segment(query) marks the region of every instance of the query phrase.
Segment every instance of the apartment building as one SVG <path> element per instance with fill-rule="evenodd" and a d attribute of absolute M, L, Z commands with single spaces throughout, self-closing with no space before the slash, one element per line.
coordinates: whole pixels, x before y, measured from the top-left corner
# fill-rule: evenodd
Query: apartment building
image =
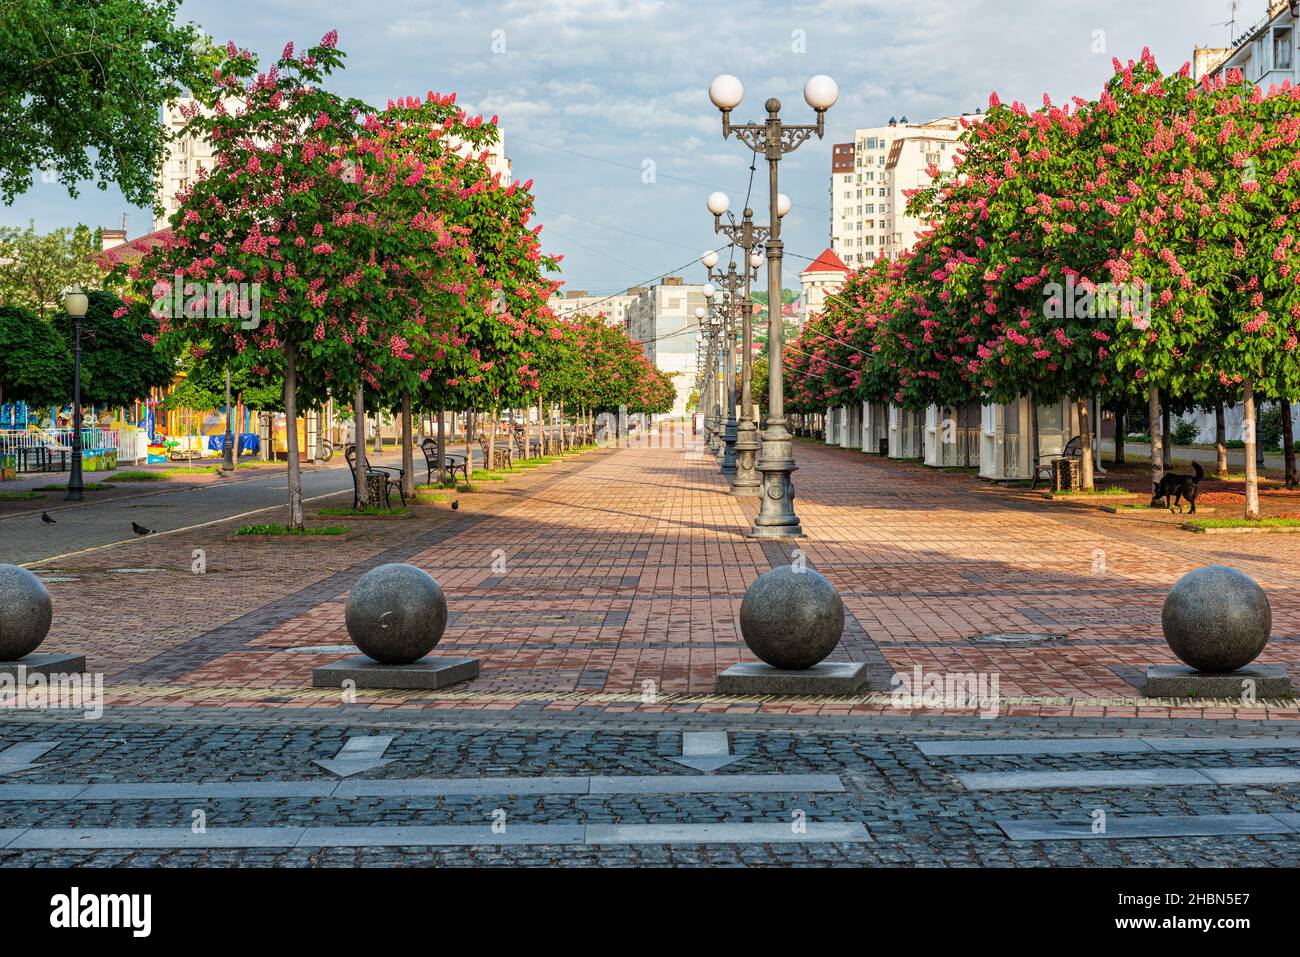
<path fill-rule="evenodd" d="M 907 192 L 930 182 L 930 168 L 951 169 L 962 130 L 960 116 L 944 117 L 924 123 L 911 123 L 905 116 L 900 120 L 892 117 L 886 125 L 857 130 L 853 143 L 833 144 L 831 180 L 831 248 L 851 270 L 865 267 L 880 257 L 894 257 L 911 246 L 926 224 L 906 214 Z"/>
<path fill-rule="evenodd" d="M 646 355 L 658 369 L 672 376 L 677 394 L 671 416 L 676 417 L 685 416 L 688 398 L 695 383 L 699 323 L 694 314 L 696 307 L 706 307 L 702 284 L 688 284 L 680 277 L 668 276 L 657 284 L 643 289 L 626 308 L 626 329 L 631 339 L 642 344 Z"/>
<path fill-rule="evenodd" d="M 1234 39 L 1232 46 L 1224 48 L 1196 47 L 1193 56 L 1194 75 L 1197 79 L 1207 74 L 1213 75 L 1230 68 L 1240 68 L 1246 80 L 1266 88 L 1289 81 L 1294 85 L 1300 80 L 1300 53 L 1297 49 L 1298 31 L 1300 27 L 1300 0 L 1269 0 L 1263 18 Z"/>
<path fill-rule="evenodd" d="M 162 123 L 169 136 L 167 152 L 157 178 L 156 194 L 157 202 L 163 209 L 162 216 L 154 215 L 152 228 L 155 232 L 167 228 L 170 218 L 179 208 L 177 194 L 191 186 L 198 176 L 199 167 L 211 170 L 214 165 L 214 154 L 210 144 L 205 139 L 182 133 L 187 121 L 181 109 L 191 109 L 199 104 L 190 97 L 164 106 Z M 512 182 L 512 164 L 505 152 L 503 131 L 498 127 L 498 140 L 494 145 L 483 150 L 485 162 L 491 171 L 499 175 L 503 184 Z M 470 149 L 467 145 L 453 143 L 452 147 L 465 155 Z"/>
<path fill-rule="evenodd" d="M 623 293 L 605 296 L 590 295 L 586 290 L 568 290 L 561 296 L 555 296 L 548 299 L 548 305 L 557 316 L 571 316 L 575 315 L 604 316 L 608 324 L 627 329 L 627 318 L 628 308 L 636 299 L 648 290 L 644 287 L 630 287 Z"/>

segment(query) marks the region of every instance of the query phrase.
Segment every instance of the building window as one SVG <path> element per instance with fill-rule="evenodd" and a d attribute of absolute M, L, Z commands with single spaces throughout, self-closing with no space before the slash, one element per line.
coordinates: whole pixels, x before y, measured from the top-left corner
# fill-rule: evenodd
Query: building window
<path fill-rule="evenodd" d="M 1293 32 L 1291 27 L 1276 28 L 1273 33 L 1273 68 L 1279 70 L 1291 70 L 1293 63 Z"/>

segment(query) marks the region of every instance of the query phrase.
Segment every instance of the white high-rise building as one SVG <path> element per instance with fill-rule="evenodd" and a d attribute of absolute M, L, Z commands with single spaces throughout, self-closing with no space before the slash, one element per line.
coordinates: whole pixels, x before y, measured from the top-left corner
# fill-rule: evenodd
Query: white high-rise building
<path fill-rule="evenodd" d="M 163 111 L 163 124 L 170 138 L 167 147 L 167 153 L 157 179 L 156 199 L 164 211 L 162 216 L 154 215 L 153 231 L 167 228 L 169 219 L 178 209 L 177 193 L 189 188 L 197 179 L 199 166 L 211 170 L 214 165 L 214 154 L 210 143 L 205 139 L 180 133 L 188 121 L 182 114 L 182 107 L 190 109 L 198 105 L 194 99 L 186 99 L 165 105 Z"/>
<path fill-rule="evenodd" d="M 919 124 L 910 123 L 905 116 L 901 121 L 893 118 L 884 126 L 857 130 L 854 142 L 833 145 L 831 181 L 831 248 L 850 269 L 862 268 L 883 256 L 892 258 L 911 247 L 926 225 L 906 214 L 907 192 L 930 182 L 929 168 L 932 164 L 942 170 L 952 166 L 962 127 L 959 117 L 946 117 Z"/>

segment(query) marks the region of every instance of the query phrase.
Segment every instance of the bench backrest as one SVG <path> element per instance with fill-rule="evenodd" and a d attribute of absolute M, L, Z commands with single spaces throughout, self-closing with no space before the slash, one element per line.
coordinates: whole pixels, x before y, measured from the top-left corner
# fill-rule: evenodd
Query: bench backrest
<path fill-rule="evenodd" d="M 431 466 L 437 464 L 438 452 L 437 443 L 431 438 L 426 438 L 422 441 L 420 446 L 427 463 Z"/>

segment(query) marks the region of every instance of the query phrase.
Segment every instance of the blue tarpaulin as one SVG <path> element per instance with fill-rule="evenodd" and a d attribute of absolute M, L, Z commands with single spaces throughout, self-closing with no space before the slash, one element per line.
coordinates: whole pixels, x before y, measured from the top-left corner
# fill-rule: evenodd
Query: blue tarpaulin
<path fill-rule="evenodd" d="M 237 436 L 238 454 L 256 454 L 260 449 L 260 436 L 255 433 L 244 433 Z M 207 448 L 211 451 L 224 451 L 224 435 L 210 435 L 208 439 Z"/>

